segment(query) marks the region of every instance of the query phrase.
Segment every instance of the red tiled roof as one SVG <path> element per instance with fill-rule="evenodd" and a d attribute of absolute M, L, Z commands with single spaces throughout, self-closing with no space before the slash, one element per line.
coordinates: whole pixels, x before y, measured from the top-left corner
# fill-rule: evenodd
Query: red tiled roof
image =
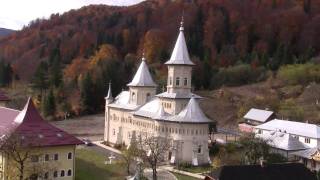
<path fill-rule="evenodd" d="M 8 115 L 5 115 L 9 118 L 2 119 L 2 113 L 0 115 L 3 122 L 3 126 L 10 128 L 13 133 L 20 136 L 26 144 L 33 146 L 50 146 L 69 145 L 73 145 L 82 144 L 83 142 L 71 135 L 52 125 L 48 122 L 43 119 L 35 107 L 30 97 L 23 110 L 12 119 L 13 114 L 11 117 L 10 113 L 15 114 L 11 112 L 6 112 Z M 7 133 L 6 131 L 2 131 L 1 134 Z"/>
<path fill-rule="evenodd" d="M 10 98 L 6 96 L 4 92 L 0 90 L 0 101 L 10 101 Z"/>

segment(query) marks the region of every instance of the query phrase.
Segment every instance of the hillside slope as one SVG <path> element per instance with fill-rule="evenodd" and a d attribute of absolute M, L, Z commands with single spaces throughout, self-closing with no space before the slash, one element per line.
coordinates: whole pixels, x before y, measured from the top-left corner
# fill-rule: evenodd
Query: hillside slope
<path fill-rule="evenodd" d="M 29 27 L 0 40 L 0 58 L 12 63 L 17 74 L 24 80 L 30 80 L 39 62 L 48 60 L 53 52 L 58 50 L 63 64 L 69 64 L 78 57 L 89 58 L 103 44 L 112 44 L 117 50 L 120 60 L 130 53 L 139 54 L 145 49 L 149 63 L 156 63 L 163 62 L 169 55 L 174 42 L 183 10 L 185 14 L 186 35 L 190 52 L 194 59 L 206 60 L 212 65 L 222 67 L 232 65 L 241 59 L 246 62 L 257 64 L 267 63 L 262 61 L 268 57 L 275 57 L 282 51 L 299 58 L 305 54 L 308 48 L 312 48 L 312 55 L 318 55 L 320 48 L 320 1 L 313 1 L 309 5 L 308 1 L 296 0 L 278 0 L 274 1 L 266 0 L 255 1 L 249 0 L 196 0 L 192 1 L 150 0 L 134 6 L 126 7 L 114 7 L 99 5 L 84 7 L 78 10 L 72 10 L 61 15 L 55 13 L 47 20 L 34 20 Z M 283 63 L 290 63 L 294 57 L 285 58 Z M 258 53 L 258 57 L 253 55 Z"/>
<path fill-rule="evenodd" d="M 10 35 L 12 33 L 16 31 L 4 28 L 0 28 L 0 38 L 3 37 Z"/>

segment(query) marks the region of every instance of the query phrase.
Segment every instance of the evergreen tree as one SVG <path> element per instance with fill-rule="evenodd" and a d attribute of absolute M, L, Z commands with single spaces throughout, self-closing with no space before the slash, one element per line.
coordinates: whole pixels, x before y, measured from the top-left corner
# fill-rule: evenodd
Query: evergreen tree
<path fill-rule="evenodd" d="M 44 116 L 55 116 L 56 110 L 56 108 L 55 97 L 52 89 L 50 89 L 49 93 L 45 96 L 43 96 L 42 101 L 42 109 Z"/>
<path fill-rule="evenodd" d="M 11 67 L 11 65 L 9 62 L 8 64 L 1 60 L 0 61 L 0 86 L 2 87 L 10 85 L 10 84 L 12 81 L 13 71 Z"/>
<path fill-rule="evenodd" d="M 63 75 L 61 69 L 62 68 L 60 62 L 60 60 L 56 59 L 55 59 L 50 68 L 50 75 L 49 82 L 50 86 L 58 87 L 62 84 L 63 80 L 62 82 Z"/>
<path fill-rule="evenodd" d="M 81 95 L 81 103 L 83 108 L 86 113 L 92 113 L 94 108 L 95 101 L 94 94 L 95 94 L 93 90 L 94 86 L 93 82 L 92 81 L 91 75 L 88 72 L 84 77 L 81 83 L 80 91 Z"/>
<path fill-rule="evenodd" d="M 39 66 L 37 68 L 32 80 L 32 87 L 35 89 L 39 90 L 41 93 L 41 95 L 44 89 L 45 91 L 48 87 L 48 78 L 47 76 L 48 66 L 46 62 L 41 62 Z"/>

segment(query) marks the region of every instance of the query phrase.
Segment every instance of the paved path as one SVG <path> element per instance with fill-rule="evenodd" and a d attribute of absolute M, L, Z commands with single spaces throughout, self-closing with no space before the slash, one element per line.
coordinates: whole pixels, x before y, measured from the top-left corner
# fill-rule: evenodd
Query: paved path
<path fill-rule="evenodd" d="M 193 177 L 199 179 L 204 179 L 205 177 L 205 176 L 198 174 L 193 173 L 185 171 L 181 171 L 181 170 L 174 169 L 174 167 L 172 166 L 166 165 L 168 166 L 162 166 L 158 168 L 162 169 L 172 172 L 184 175 Z"/>
<path fill-rule="evenodd" d="M 158 169 L 157 172 L 157 176 L 158 180 L 178 180 L 173 174 L 166 170 L 162 169 Z M 144 172 L 144 176 L 148 178 L 150 180 L 152 180 L 152 175 L 153 177 L 152 170 L 153 169 L 145 169 Z"/>

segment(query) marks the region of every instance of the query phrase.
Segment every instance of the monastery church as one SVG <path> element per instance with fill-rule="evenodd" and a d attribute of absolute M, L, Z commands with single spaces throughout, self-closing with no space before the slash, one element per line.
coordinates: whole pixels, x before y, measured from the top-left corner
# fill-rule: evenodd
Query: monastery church
<path fill-rule="evenodd" d="M 209 124 L 213 122 L 203 112 L 199 106 L 198 101 L 201 97 L 191 92 L 191 86 L 192 68 L 194 64 L 190 59 L 185 40 L 184 33 L 183 20 L 181 24 L 178 37 L 170 59 L 165 63 L 168 67 L 167 91 L 156 95 L 156 89 L 157 85 L 153 80 L 148 68 L 144 56 L 140 65 L 132 81 L 127 85 L 129 90 L 123 91 L 113 99 L 111 92 L 111 84 L 109 84 L 109 90 L 106 99 L 104 140 L 113 144 L 124 144 L 129 145 L 134 136 L 141 137 L 146 135 L 151 136 L 162 137 L 169 136 L 172 145 L 166 156 L 167 161 L 171 163 L 189 163 L 195 166 L 210 163 L 208 147 L 208 138 Z"/>

